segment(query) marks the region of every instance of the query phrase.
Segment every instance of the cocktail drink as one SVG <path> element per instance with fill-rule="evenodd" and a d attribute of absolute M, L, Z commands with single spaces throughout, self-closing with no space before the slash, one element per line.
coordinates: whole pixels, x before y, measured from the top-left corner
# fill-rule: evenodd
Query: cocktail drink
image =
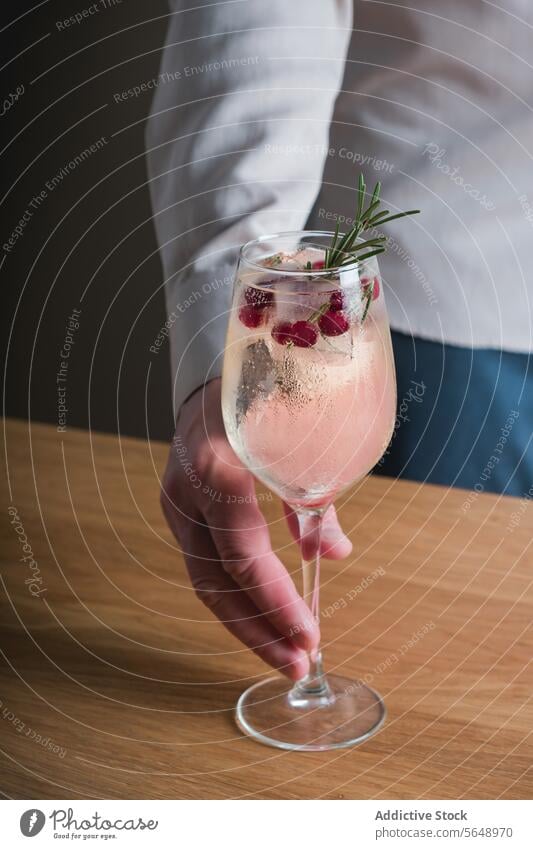
<path fill-rule="evenodd" d="M 307 231 L 265 237 L 245 245 L 240 253 L 226 345 L 222 385 L 223 416 L 228 438 L 236 454 L 255 476 L 297 511 L 302 536 L 318 545 L 322 515 L 338 494 L 364 477 L 382 456 L 392 435 L 396 411 L 396 387 L 393 355 L 382 283 L 375 255 L 361 261 L 338 255 L 338 265 L 324 267 L 333 233 Z M 324 674 L 319 649 L 310 656 L 310 674 L 293 686 L 281 676 L 258 683 L 244 693 L 237 706 L 237 722 L 246 733 L 266 743 L 288 749 L 325 749 L 355 745 L 377 730 L 385 717 L 381 697 L 363 683 Z M 303 560 L 304 595 L 313 617 L 318 617 L 318 554 Z"/>
<path fill-rule="evenodd" d="M 341 274 L 287 274 L 289 258 L 282 259 L 276 269 L 246 270 L 245 251 L 240 267 L 226 345 L 223 384 L 223 413 L 228 436 L 234 450 L 255 475 L 290 504 L 301 507 L 323 507 L 329 505 L 338 493 L 364 476 L 381 457 L 390 438 L 395 416 L 396 392 L 394 366 L 387 315 L 376 259 L 369 260 L 359 269 L 344 270 Z M 316 262 L 319 249 L 312 247 L 299 252 L 299 263 Z"/>

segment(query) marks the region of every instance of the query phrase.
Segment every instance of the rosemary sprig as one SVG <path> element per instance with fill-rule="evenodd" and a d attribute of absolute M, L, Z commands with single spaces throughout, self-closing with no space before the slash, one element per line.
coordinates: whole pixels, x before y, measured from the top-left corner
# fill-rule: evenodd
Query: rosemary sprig
<path fill-rule="evenodd" d="M 329 310 L 330 306 L 329 301 L 324 303 L 317 309 L 308 317 L 307 321 L 311 323 L 317 323 L 322 316 Z"/>
<path fill-rule="evenodd" d="M 358 240 L 365 232 L 389 222 L 409 215 L 418 214 L 421 210 L 411 210 L 391 215 L 390 210 L 380 210 L 381 202 L 380 198 L 381 182 L 377 182 L 374 188 L 368 204 L 365 208 L 365 200 L 367 196 L 367 189 L 363 175 L 359 174 L 356 212 L 352 229 L 342 236 L 339 232 L 339 223 L 337 222 L 330 247 L 325 251 L 324 269 L 339 267 L 357 261 L 362 261 L 386 251 L 387 236 L 376 236 L 360 242 Z"/>
<path fill-rule="evenodd" d="M 327 268 L 333 267 L 329 259 L 331 250 L 334 250 L 339 234 L 339 223 L 337 219 L 334 235 L 330 249 L 326 250 L 325 253 L 324 267 Z"/>
<path fill-rule="evenodd" d="M 365 296 L 366 298 L 366 302 L 361 320 L 361 325 L 365 320 L 370 307 L 371 302 L 373 298 L 374 284 L 374 280 L 369 286 Z"/>

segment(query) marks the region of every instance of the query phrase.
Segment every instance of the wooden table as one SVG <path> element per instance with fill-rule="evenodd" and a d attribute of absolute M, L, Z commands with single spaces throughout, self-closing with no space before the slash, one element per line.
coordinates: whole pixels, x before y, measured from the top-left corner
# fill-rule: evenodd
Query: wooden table
<path fill-rule="evenodd" d="M 530 798 L 533 791 L 532 746 L 532 557 L 533 503 L 405 482 L 370 477 L 342 502 L 339 511 L 354 544 L 354 556 L 340 564 L 325 563 L 321 608 L 338 608 L 322 622 L 327 667 L 372 680 L 387 701 L 388 721 L 377 736 L 355 749 L 324 753 L 289 753 L 267 748 L 240 735 L 233 722 L 233 707 L 242 689 L 268 672 L 261 662 L 237 643 L 198 602 L 188 584 L 181 556 L 159 512 L 158 485 L 167 450 L 164 445 L 48 426 L 8 421 L 5 430 L 10 484 L 2 511 L 2 587 L 0 681 L 1 793 L 16 798 L 452 798 Z M 274 545 L 296 575 L 299 555 L 289 539 L 277 502 L 264 501 Z"/>

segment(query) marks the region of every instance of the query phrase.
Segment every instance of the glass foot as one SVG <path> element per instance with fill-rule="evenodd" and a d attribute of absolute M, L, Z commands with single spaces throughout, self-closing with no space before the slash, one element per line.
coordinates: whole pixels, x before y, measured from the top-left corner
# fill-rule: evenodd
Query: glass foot
<path fill-rule="evenodd" d="M 236 713 L 237 724 L 244 733 L 267 745 L 289 750 L 301 750 L 314 751 L 350 747 L 365 741 L 379 729 L 385 720 L 386 711 L 380 695 L 361 682 L 334 675 L 327 675 L 327 691 L 309 695 L 283 677 L 271 678 L 253 685 L 242 694 L 237 704 Z"/>

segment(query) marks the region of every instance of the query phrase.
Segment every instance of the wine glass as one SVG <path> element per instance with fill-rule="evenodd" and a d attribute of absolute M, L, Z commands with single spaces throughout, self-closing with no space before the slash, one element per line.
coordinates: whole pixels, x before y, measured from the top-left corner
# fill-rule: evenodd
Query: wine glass
<path fill-rule="evenodd" d="M 239 256 L 225 351 L 222 384 L 222 411 L 228 439 L 237 456 L 256 477 L 289 504 L 297 513 L 302 538 L 307 539 L 307 547 L 317 551 L 323 514 L 339 493 L 364 477 L 379 460 L 391 439 L 396 413 L 396 381 L 388 318 L 377 260 L 375 256 L 359 262 L 349 258 L 336 268 L 324 268 L 325 253 L 334 234 L 320 231 L 301 231 L 265 236 L 244 245 Z M 374 734 L 384 721 L 385 710 L 381 697 L 362 682 L 324 673 L 320 649 L 309 655 L 309 674 L 293 685 L 282 675 L 263 680 L 246 690 L 237 702 L 236 717 L 238 725 L 247 734 L 264 743 L 285 749 L 322 750 L 353 746 Z M 303 594 L 313 617 L 319 621 L 319 553 L 302 560 Z"/>

